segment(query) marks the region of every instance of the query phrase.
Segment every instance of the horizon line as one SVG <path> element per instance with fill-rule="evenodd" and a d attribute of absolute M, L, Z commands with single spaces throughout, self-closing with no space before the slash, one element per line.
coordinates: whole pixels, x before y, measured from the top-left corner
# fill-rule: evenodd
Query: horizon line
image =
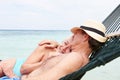
<path fill-rule="evenodd" d="M 67 29 L 0 29 L 0 31 L 4 30 L 2 31 L 9 30 L 32 30 L 30 31 L 34 30 L 36 31 L 39 30 L 37 31 L 42 30 L 69 30 Z"/>

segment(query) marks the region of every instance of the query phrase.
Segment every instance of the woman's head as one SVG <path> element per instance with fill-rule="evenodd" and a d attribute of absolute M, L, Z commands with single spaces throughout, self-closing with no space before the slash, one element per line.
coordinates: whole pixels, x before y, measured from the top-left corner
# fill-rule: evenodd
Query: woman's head
<path fill-rule="evenodd" d="M 79 31 L 82 30 L 83 34 L 85 34 L 89 35 L 89 41 L 88 39 L 89 47 L 93 50 L 95 50 L 99 48 L 102 44 L 106 42 L 107 38 L 105 37 L 105 33 L 106 29 L 104 25 L 102 23 L 91 20 L 89 20 L 85 22 L 84 23 L 83 25 L 79 27 L 75 27 L 70 30 L 74 33 L 74 34 Z"/>

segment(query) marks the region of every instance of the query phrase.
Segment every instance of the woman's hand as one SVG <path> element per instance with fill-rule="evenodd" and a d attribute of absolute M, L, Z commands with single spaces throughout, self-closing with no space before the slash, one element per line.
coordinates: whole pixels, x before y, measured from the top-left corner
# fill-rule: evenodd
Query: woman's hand
<path fill-rule="evenodd" d="M 39 45 L 40 46 L 44 46 L 45 48 L 52 49 L 57 48 L 59 45 L 59 43 L 55 41 L 51 40 L 44 40 L 40 42 Z"/>
<path fill-rule="evenodd" d="M 71 52 L 71 46 L 69 40 L 64 40 L 66 41 L 63 41 L 61 45 L 58 47 L 58 51 L 61 53 L 67 53 Z"/>

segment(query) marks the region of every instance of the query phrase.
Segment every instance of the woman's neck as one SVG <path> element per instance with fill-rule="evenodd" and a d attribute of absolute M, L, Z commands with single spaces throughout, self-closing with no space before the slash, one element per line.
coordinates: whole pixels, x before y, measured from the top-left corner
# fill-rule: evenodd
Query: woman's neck
<path fill-rule="evenodd" d="M 88 44 L 80 45 L 82 44 L 74 46 L 72 48 L 72 52 L 76 52 L 84 55 L 89 56 L 92 50 L 90 49 Z"/>

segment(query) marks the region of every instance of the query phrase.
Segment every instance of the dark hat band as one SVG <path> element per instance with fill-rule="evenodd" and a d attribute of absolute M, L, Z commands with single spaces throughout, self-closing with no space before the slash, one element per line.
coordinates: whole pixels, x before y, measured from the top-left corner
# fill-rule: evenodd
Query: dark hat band
<path fill-rule="evenodd" d="M 105 34 L 102 32 L 96 29 L 84 26 L 80 26 L 80 28 L 94 32 L 104 37 L 105 37 Z"/>

